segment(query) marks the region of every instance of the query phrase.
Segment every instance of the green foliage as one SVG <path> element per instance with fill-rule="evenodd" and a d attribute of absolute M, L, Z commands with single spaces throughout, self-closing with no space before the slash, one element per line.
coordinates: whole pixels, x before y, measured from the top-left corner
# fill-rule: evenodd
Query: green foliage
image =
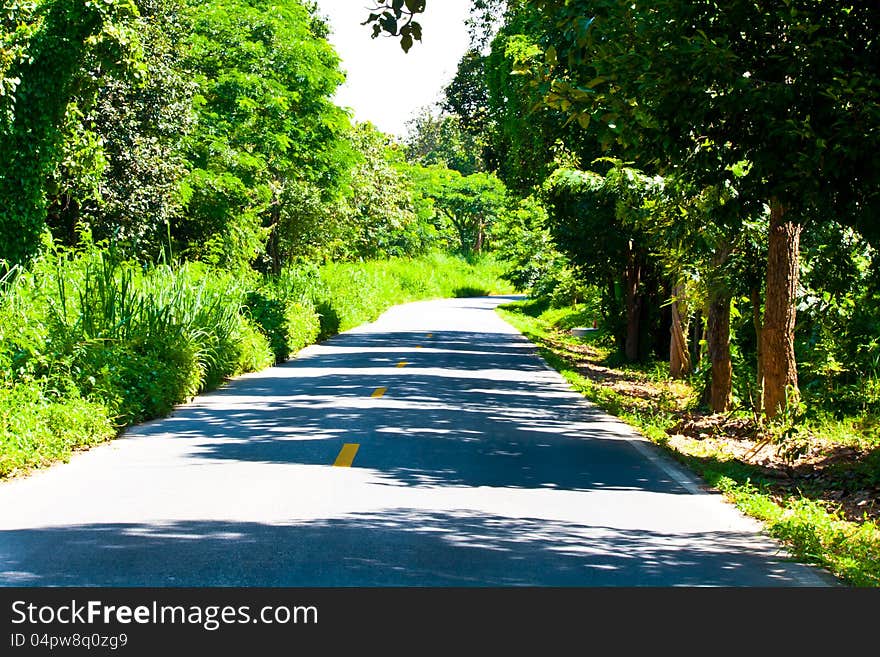
<path fill-rule="evenodd" d="M 464 255 L 477 254 L 488 248 L 491 228 L 505 210 L 508 202 L 506 187 L 494 174 L 480 173 L 465 176 L 454 170 L 439 165 L 425 166 L 410 166 L 408 170 L 418 190 L 433 201 L 433 205 L 446 219 L 457 235 L 459 251 Z"/>
<path fill-rule="evenodd" d="M 491 230 L 493 247 L 498 257 L 507 264 L 507 272 L 502 276 L 517 288 L 539 298 L 548 298 L 554 306 L 558 307 L 576 304 L 588 297 L 590 292 L 582 277 L 572 266 L 568 258 L 556 247 L 550 230 L 547 210 L 538 198 L 531 196 L 521 200 L 510 210 L 501 214 Z"/>
<path fill-rule="evenodd" d="M 247 296 L 247 307 L 251 316 L 261 331 L 267 338 L 276 363 L 283 362 L 303 347 L 313 343 L 318 337 L 321 327 L 320 319 L 311 301 L 302 298 L 295 289 L 281 282 L 269 279 L 259 290 L 249 292 Z"/>
<path fill-rule="evenodd" d="M 675 0 L 652 3 L 649 11 L 637 3 L 536 0 L 532 3 L 565 29 L 553 40 L 544 39 L 544 61 L 532 69 L 546 101 L 588 127 L 608 146 L 624 149 L 644 163 L 678 167 L 679 174 L 702 186 L 735 181 L 744 202 L 759 203 L 775 198 L 801 220 L 830 213 L 873 238 L 876 234 L 877 190 L 877 135 L 864 127 L 878 125 L 877 9 L 868 4 L 828 6 L 800 1 L 780 3 L 768 8 L 746 1 L 693 3 Z M 774 34 L 774 47 L 767 48 L 766 34 Z"/>
<path fill-rule="evenodd" d="M 348 121 L 344 112 L 330 101 L 343 78 L 336 53 L 325 39 L 326 27 L 303 2 L 291 0 L 270 4 L 262 0 L 217 0 L 210 3 L 189 2 L 192 25 L 184 67 L 192 73 L 198 88 L 194 100 L 197 117 L 196 127 L 186 140 L 185 153 L 191 173 L 182 184 L 185 213 L 172 227 L 172 236 L 194 256 L 247 265 L 259 257 L 272 230 L 279 226 L 288 229 L 277 240 L 278 249 L 268 255 L 276 272 L 280 267 L 281 248 L 292 233 L 290 212 L 282 218 L 281 209 L 283 201 L 310 196 L 296 193 L 296 188 L 319 189 L 322 203 L 336 198 L 349 155 L 343 137 Z"/>
<path fill-rule="evenodd" d="M 41 381 L 46 390 L 75 391 L 86 399 L 104 403 L 110 415 L 125 423 L 160 416 L 201 390 L 217 386 L 227 377 L 268 364 L 271 359 L 267 341 L 240 312 L 248 284 L 231 273 L 212 271 L 194 263 L 175 268 L 164 265 L 146 270 L 133 263 L 117 261 L 112 253 L 92 247 L 78 256 L 65 251 L 51 252 L 37 261 L 33 270 L 19 273 L 6 291 L 1 309 L 0 352 L 10 365 L 4 384 L 14 387 L 20 381 Z M 30 328 L 25 332 L 11 330 L 20 321 Z"/>
<path fill-rule="evenodd" d="M 82 98 L 75 97 L 69 110 L 63 154 L 50 182 L 48 222 L 57 240 L 74 245 L 78 226 L 88 226 L 97 239 L 111 239 L 130 254 L 143 259 L 156 259 L 168 248 L 168 227 L 180 217 L 182 210 L 178 186 L 186 171 L 186 164 L 180 149 L 180 141 L 192 131 L 194 119 L 192 98 L 195 88 L 191 75 L 183 68 L 184 40 L 190 28 L 183 0 L 137 0 L 140 15 L 132 20 L 131 29 L 137 33 L 144 62 L 136 69 L 107 70 L 88 57 L 84 67 L 99 83 L 95 102 L 81 111 Z"/>
<path fill-rule="evenodd" d="M 490 128 L 488 89 L 486 81 L 486 58 L 477 50 L 471 49 L 464 54 L 459 62 L 454 79 L 444 88 L 441 106 L 445 111 L 459 119 L 465 131 L 480 141 Z"/>
<path fill-rule="evenodd" d="M 542 193 L 550 218 L 549 231 L 555 245 L 570 261 L 575 273 L 601 291 L 601 311 L 606 323 L 613 331 L 620 349 L 631 360 L 645 359 L 652 353 L 662 353 L 667 344 L 658 344 L 657 336 L 661 335 L 659 310 L 660 300 L 658 273 L 661 268 L 656 253 L 652 249 L 650 227 L 645 219 L 652 211 L 651 202 L 662 196 L 662 179 L 650 177 L 617 161 L 612 161 L 605 174 L 562 167 L 556 170 L 544 183 Z"/>
<path fill-rule="evenodd" d="M 880 303 L 876 282 L 875 251 L 859 234 L 838 224 L 828 222 L 807 234 L 804 241 L 803 283 L 805 292 L 799 304 L 799 328 L 796 346 L 800 368 L 800 385 L 805 401 L 813 413 L 824 412 L 842 416 L 858 413 L 877 414 L 880 410 Z"/>
<path fill-rule="evenodd" d="M 575 162 L 567 163 L 577 168 L 577 160 L 590 161 L 600 153 L 597 142 L 576 123 L 567 121 L 566 113 L 548 107 L 543 103 L 544 95 L 524 73 L 541 55 L 541 40 L 557 38 L 556 20 L 549 14 L 543 13 L 531 2 L 515 2 L 504 8 L 488 8 L 495 16 L 504 10 L 504 21 L 494 38 L 484 64 L 488 112 L 488 144 L 486 151 L 490 167 L 511 190 L 526 195 L 541 184 L 560 163 L 558 159 L 560 147 L 572 155 Z M 482 0 L 475 0 L 475 4 L 492 5 Z"/>
<path fill-rule="evenodd" d="M 86 400 L 73 394 L 61 399 L 45 391 L 35 381 L 24 381 L 13 387 L 6 386 L 0 387 L 0 478 L 7 477 L 60 460 L 67 460 L 74 450 L 106 441 L 115 435 L 115 429 L 103 404 Z"/>
<path fill-rule="evenodd" d="M 408 161 L 425 166 L 439 165 L 447 167 L 467 176 L 485 170 L 483 152 L 482 136 L 466 128 L 466 119 L 457 114 L 442 114 L 437 116 L 429 109 L 424 109 L 407 123 L 408 133 L 406 141 L 406 154 Z"/>
<path fill-rule="evenodd" d="M 781 505 L 775 504 L 767 494 L 748 480 L 744 481 L 713 473 L 709 477 L 744 510 L 765 522 L 770 533 L 788 544 L 796 555 L 827 568 L 854 586 L 877 587 L 880 583 L 880 528 L 869 522 L 858 525 L 843 520 L 814 501 L 802 498 L 792 498 Z"/>
<path fill-rule="evenodd" d="M 342 256 L 346 258 L 374 259 L 388 257 L 414 256 L 426 251 L 434 237 L 433 227 L 428 223 L 421 222 L 415 207 L 412 184 L 403 167 L 402 154 L 388 139 L 369 124 L 360 124 L 350 135 L 359 159 L 350 172 L 351 185 L 349 230 L 343 231 L 344 241 Z"/>
<path fill-rule="evenodd" d="M 12 265 L 27 261 L 38 252 L 40 235 L 45 224 L 46 182 L 60 158 L 68 107 L 75 93 L 87 104 L 94 96 L 95 80 L 82 70 L 86 59 L 93 56 L 106 67 L 114 68 L 130 58 L 134 36 L 122 21 L 137 12 L 130 0 L 109 0 L 105 2 L 79 2 L 75 0 L 48 0 L 41 3 L 12 2 L 4 5 L 0 30 L 0 62 L 2 77 L 0 100 L 0 251 L 0 260 Z"/>

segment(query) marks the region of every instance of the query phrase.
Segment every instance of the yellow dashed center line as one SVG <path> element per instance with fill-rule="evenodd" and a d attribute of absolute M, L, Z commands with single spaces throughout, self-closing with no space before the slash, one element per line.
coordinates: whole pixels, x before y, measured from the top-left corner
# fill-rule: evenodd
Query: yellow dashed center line
<path fill-rule="evenodd" d="M 401 368 L 407 366 L 409 363 L 406 361 L 400 361 L 396 366 L 397 368 Z"/>
<path fill-rule="evenodd" d="M 359 444 L 344 444 L 334 463 L 334 467 L 349 467 L 351 466 L 359 448 Z"/>
<path fill-rule="evenodd" d="M 372 392 L 371 397 L 377 398 L 381 397 L 386 393 L 387 389 L 386 387 L 380 387 L 376 389 L 375 389 L 373 393 Z"/>

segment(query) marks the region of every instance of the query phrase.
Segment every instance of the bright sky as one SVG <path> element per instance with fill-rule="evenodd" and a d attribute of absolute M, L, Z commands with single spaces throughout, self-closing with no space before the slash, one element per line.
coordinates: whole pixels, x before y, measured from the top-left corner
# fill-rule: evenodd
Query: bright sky
<path fill-rule="evenodd" d="M 439 100 L 442 89 L 454 76 L 460 58 L 467 50 L 469 43 L 465 21 L 469 14 L 470 0 L 431 0 L 419 21 L 423 28 L 423 40 L 414 44 L 409 53 L 403 53 L 398 40 L 384 37 L 372 39 L 370 26 L 359 25 L 369 15 L 370 0 L 318 0 L 319 12 L 328 18 L 332 31 L 330 39 L 342 60 L 342 68 L 347 72 L 347 81 L 340 89 L 335 99 L 338 105 L 352 108 L 357 122 L 370 121 L 383 132 L 400 136 L 406 133 L 404 124 L 422 107 Z"/>

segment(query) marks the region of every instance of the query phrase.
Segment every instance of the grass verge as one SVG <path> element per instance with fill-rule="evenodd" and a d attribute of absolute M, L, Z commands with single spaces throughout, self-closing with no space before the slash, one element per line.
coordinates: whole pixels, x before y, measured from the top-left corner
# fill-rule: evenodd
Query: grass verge
<path fill-rule="evenodd" d="M 699 433 L 695 438 L 678 433 L 684 418 L 694 423 L 694 391 L 685 383 L 670 380 L 663 364 L 635 367 L 616 365 L 601 330 L 586 338 L 576 338 L 566 330 L 581 323 L 586 315 L 583 308 L 548 310 L 539 303 L 531 300 L 501 306 L 497 312 L 535 344 L 544 359 L 567 379 L 571 386 L 604 410 L 623 419 L 701 477 L 711 487 L 716 488 L 744 512 L 764 522 L 768 532 L 785 544 L 796 559 L 824 567 L 850 586 L 880 587 L 880 525 L 865 513 L 860 520 L 843 512 L 841 505 L 830 502 L 823 487 L 843 486 L 839 478 L 859 481 L 859 486 L 875 484 L 877 446 L 872 442 L 853 463 L 824 467 L 828 459 L 815 459 L 779 470 L 743 457 L 743 450 L 732 452 L 724 446 L 744 443 L 742 437 Z M 840 444 L 823 442 L 819 435 L 813 448 L 839 454 Z M 750 443 L 746 455 L 761 445 Z M 823 476 L 827 468 L 836 476 Z"/>

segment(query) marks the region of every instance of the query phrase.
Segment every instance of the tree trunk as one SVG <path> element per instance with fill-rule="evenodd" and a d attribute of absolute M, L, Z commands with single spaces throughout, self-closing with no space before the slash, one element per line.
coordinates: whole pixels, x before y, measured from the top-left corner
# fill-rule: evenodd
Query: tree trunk
<path fill-rule="evenodd" d="M 688 350 L 687 337 L 688 325 L 687 327 L 688 315 L 685 298 L 686 287 L 683 281 L 680 281 L 673 286 L 671 307 L 672 317 L 670 336 L 670 375 L 676 379 L 682 379 L 691 373 L 690 355 Z"/>
<path fill-rule="evenodd" d="M 703 328 L 703 314 L 701 310 L 697 310 L 689 322 L 693 327 L 693 333 L 690 346 L 691 352 L 691 364 L 692 370 L 696 370 L 700 368 L 702 361 L 702 346 L 701 342 L 704 337 Z"/>
<path fill-rule="evenodd" d="M 730 408 L 732 384 L 732 369 L 730 347 L 730 320 L 732 295 L 726 287 L 718 287 L 712 286 L 710 290 L 707 325 L 708 354 L 711 366 L 711 385 L 709 395 L 709 406 L 714 413 L 726 412 Z"/>
<path fill-rule="evenodd" d="M 707 324 L 706 329 L 707 350 L 711 371 L 711 383 L 706 400 L 713 412 L 718 413 L 729 410 L 731 402 L 732 378 L 732 369 L 730 347 L 730 319 L 732 294 L 728 283 L 722 271 L 733 250 L 731 244 L 722 244 L 717 247 L 712 259 L 708 290 Z"/>
<path fill-rule="evenodd" d="M 757 399 L 753 400 L 754 408 L 759 410 L 763 409 L 763 358 L 762 327 L 761 306 L 760 289 L 756 287 L 750 291 L 750 298 L 752 306 L 752 316 L 756 339 L 757 350 L 756 359 L 757 375 L 756 379 L 757 383 Z"/>
<path fill-rule="evenodd" d="M 641 301 L 638 291 L 641 275 L 641 268 L 630 247 L 627 254 L 627 265 L 625 273 L 625 293 L 627 322 L 625 344 L 625 356 L 628 361 L 633 362 L 637 361 L 639 356 L 640 320 Z"/>
<path fill-rule="evenodd" d="M 799 270 L 799 239 L 802 228 L 800 224 L 785 220 L 785 208 L 774 198 L 770 205 L 770 230 L 767 269 L 764 319 L 762 331 L 763 381 L 763 402 L 765 415 L 771 419 L 787 406 L 790 394 L 795 399 L 798 394 L 797 370 L 794 349 L 794 332 L 796 317 L 796 298 Z"/>

